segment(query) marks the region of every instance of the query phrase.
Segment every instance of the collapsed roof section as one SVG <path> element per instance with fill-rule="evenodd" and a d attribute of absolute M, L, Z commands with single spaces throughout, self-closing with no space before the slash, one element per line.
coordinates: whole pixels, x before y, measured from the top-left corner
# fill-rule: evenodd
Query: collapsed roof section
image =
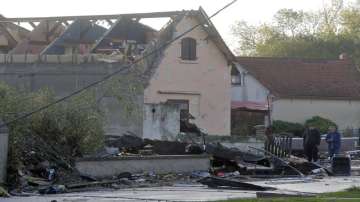
<path fill-rule="evenodd" d="M 137 19 L 121 18 L 114 23 L 99 39 L 91 51 L 93 53 L 114 54 L 121 54 L 130 59 L 135 56 L 141 54 L 145 50 L 146 46 L 151 40 L 155 39 L 157 35 L 157 31 L 146 25 L 139 23 Z"/>
<path fill-rule="evenodd" d="M 9 54 L 27 54 L 50 55 L 75 54 L 102 53 L 100 54 L 116 54 L 121 53 L 126 55 L 128 51 L 139 53 L 145 49 L 145 45 L 158 36 L 157 35 L 158 31 L 139 22 L 143 18 L 173 18 L 185 12 L 186 11 L 172 11 L 170 12 L 140 13 L 113 15 L 77 16 L 43 17 L 21 18 L 5 18 L 0 15 L 0 53 Z M 14 23 L 29 23 L 33 28 L 32 32 Z M 99 25 L 104 22 L 110 24 L 109 29 Z"/>
<path fill-rule="evenodd" d="M 54 55 L 71 54 L 75 53 L 80 54 L 84 54 L 89 53 L 92 47 L 96 42 L 96 40 L 102 36 L 106 32 L 106 28 L 98 25 L 88 20 L 76 20 L 71 24 L 69 25 L 62 35 L 61 35 L 50 44 L 41 54 L 48 55 Z"/>
<path fill-rule="evenodd" d="M 30 31 L 18 25 L 12 23 L 8 23 L 4 22 L 6 23 L 0 23 L 0 53 L 7 53 L 11 50 L 22 40 L 28 35 Z M 0 16 L 0 20 L 5 18 L 1 14 Z"/>
<path fill-rule="evenodd" d="M 28 34 L 26 38 L 19 42 L 9 53 L 12 54 L 39 54 L 54 40 L 62 34 L 65 29 L 65 27 L 60 23 L 62 22 L 54 22 L 42 21 Z"/>
<path fill-rule="evenodd" d="M 152 42 L 158 42 L 155 44 L 165 44 L 164 38 L 169 40 L 174 38 L 175 26 L 186 16 L 195 17 L 208 35 L 206 39 L 212 40 L 219 49 L 229 61 L 233 60 L 234 56 L 227 46 L 203 9 L 200 6 L 199 10 L 181 11 L 164 12 L 129 14 L 88 16 L 39 17 L 27 18 L 0 18 L 0 25 L 7 29 L 14 26 L 14 23 L 29 23 L 34 29 L 24 37 L 19 37 L 19 40 L 13 40 L 11 44 L 2 53 L 13 55 L 26 55 L 31 54 L 43 56 L 52 55 L 62 55 L 87 54 L 92 53 L 107 56 L 111 56 L 110 60 L 126 62 L 132 61 L 138 56 L 142 55 L 144 51 L 152 50 L 154 47 Z M 170 18 L 169 23 L 162 29 L 158 31 L 139 22 L 143 18 Z M 103 22 L 108 23 L 110 28 L 106 28 L 101 26 Z"/>

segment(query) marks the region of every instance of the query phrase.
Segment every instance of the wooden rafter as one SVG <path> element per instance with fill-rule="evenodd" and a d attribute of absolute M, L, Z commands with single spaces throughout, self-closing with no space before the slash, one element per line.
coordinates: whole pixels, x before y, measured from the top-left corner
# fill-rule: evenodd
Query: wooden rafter
<path fill-rule="evenodd" d="M 17 45 L 17 41 L 15 39 L 11 34 L 6 28 L 6 23 L 0 23 L 0 31 L 4 34 L 7 39 L 9 44 L 11 47 L 15 47 Z"/>
<path fill-rule="evenodd" d="M 180 14 L 184 12 L 185 11 L 169 11 L 167 12 L 163 12 L 141 13 L 124 14 L 104 15 L 98 15 L 76 16 L 68 16 L 46 17 L 32 17 L 12 18 L 8 18 L 0 19 L 0 22 L 31 22 L 50 21 L 67 21 L 79 19 L 80 20 L 113 20 L 118 19 L 121 17 L 142 19 L 140 18 L 157 18 L 172 17 Z"/>

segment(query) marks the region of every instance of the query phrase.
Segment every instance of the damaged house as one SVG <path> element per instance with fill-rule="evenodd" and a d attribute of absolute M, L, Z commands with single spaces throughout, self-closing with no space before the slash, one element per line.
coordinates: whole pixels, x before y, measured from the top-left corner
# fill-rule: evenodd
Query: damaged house
<path fill-rule="evenodd" d="M 121 135 L 128 132 L 147 138 L 158 139 L 174 139 L 180 132 L 180 121 L 189 121 L 206 130 L 208 134 L 219 135 L 230 135 L 230 110 L 231 96 L 230 67 L 234 57 L 201 7 L 199 10 L 133 14 L 92 16 L 25 18 L 0 18 L 0 43 L 1 47 L 0 64 L 0 80 L 18 88 L 34 91 L 46 87 L 52 89 L 58 97 L 62 97 L 101 79 L 106 76 L 115 72 L 122 72 L 110 81 L 95 87 L 98 102 L 105 114 L 106 126 L 105 130 L 107 135 Z M 140 22 L 148 18 L 168 18 L 169 22 L 159 31 Z M 179 38 L 169 45 L 164 46 L 166 42 L 175 38 L 199 23 L 199 27 Z M 19 22 L 29 24 L 34 28 L 30 31 L 15 24 Z M 129 68 L 130 64 L 149 54 L 149 56 Z M 103 26 L 105 21 L 108 26 Z"/>
<path fill-rule="evenodd" d="M 279 120 L 298 123 L 303 123 L 308 119 L 314 116 L 320 116 L 332 120 L 338 125 L 340 130 L 349 129 L 356 129 L 360 128 L 360 73 L 356 66 L 342 54 L 338 60 L 310 59 L 287 58 L 245 57 L 236 57 L 237 64 L 232 71 L 232 106 L 233 118 L 240 120 L 255 119 L 255 124 L 268 124 L 270 120 Z"/>

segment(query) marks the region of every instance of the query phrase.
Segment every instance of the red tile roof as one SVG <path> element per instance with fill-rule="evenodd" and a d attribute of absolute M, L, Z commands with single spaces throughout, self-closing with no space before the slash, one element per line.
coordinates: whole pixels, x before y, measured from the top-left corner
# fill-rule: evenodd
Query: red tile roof
<path fill-rule="evenodd" d="M 350 60 L 333 60 L 311 59 L 277 58 L 253 57 L 237 57 L 236 59 L 239 64 L 244 68 L 276 96 L 286 98 L 315 98 L 338 99 L 360 99 L 360 72 Z"/>
<path fill-rule="evenodd" d="M 244 109 L 248 110 L 263 111 L 267 111 L 268 109 L 268 104 L 263 102 L 259 102 L 245 101 L 232 101 L 231 104 L 231 108 L 234 109 Z"/>

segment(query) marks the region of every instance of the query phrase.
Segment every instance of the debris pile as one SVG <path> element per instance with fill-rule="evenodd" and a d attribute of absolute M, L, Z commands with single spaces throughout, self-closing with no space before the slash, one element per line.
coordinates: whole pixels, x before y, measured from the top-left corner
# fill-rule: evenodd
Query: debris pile
<path fill-rule="evenodd" d="M 195 154 L 199 154 L 203 153 L 199 145 L 191 143 L 180 142 L 176 141 L 167 141 L 157 140 L 143 139 L 133 134 L 125 134 L 122 136 L 107 136 L 105 142 L 105 149 L 94 156 L 101 157 L 113 156 L 140 155 L 176 155 Z"/>
<path fill-rule="evenodd" d="M 218 143 L 208 143 L 204 146 L 202 141 L 194 142 L 186 142 L 151 140 L 139 138 L 133 134 L 126 134 L 122 136 L 107 136 L 105 140 L 105 148 L 91 156 L 103 158 L 123 156 L 167 155 L 208 154 L 211 158 L 211 168 L 207 171 L 196 171 L 189 173 L 173 173 L 161 174 L 148 171 L 137 173 L 124 172 L 108 178 L 98 179 L 92 176 L 86 176 L 79 173 L 74 166 L 75 159 L 70 152 L 64 152 L 64 145 L 53 145 L 46 142 L 38 136 L 25 136 L 21 143 L 21 160 L 16 165 L 12 165 L 10 175 L 10 194 L 23 196 L 37 194 L 54 194 L 81 191 L 108 189 L 117 189 L 141 187 L 170 186 L 176 183 L 191 184 L 200 183 L 206 185 L 210 188 L 264 191 L 274 190 L 271 188 L 257 185 L 250 182 L 262 179 L 289 177 L 300 179 L 307 175 L 322 177 L 332 174 L 327 170 L 314 163 L 310 163 L 303 159 L 292 156 L 286 158 L 279 158 L 264 152 L 244 151 L 237 148 L 230 148 Z"/>
<path fill-rule="evenodd" d="M 122 173 L 109 179 L 98 179 L 91 176 L 85 176 L 79 173 L 74 167 L 75 157 L 71 155 L 71 151 L 66 151 L 66 145 L 58 145 L 54 144 L 50 141 L 44 141 L 40 136 L 24 135 L 17 144 L 20 148 L 16 154 L 19 158 L 17 162 L 12 162 L 9 169 L 9 178 L 8 182 L 11 195 L 20 196 L 25 196 L 37 194 L 54 194 L 88 190 L 93 189 L 97 190 L 107 188 L 115 189 L 139 187 L 162 186 L 171 185 L 175 183 L 184 183 L 188 184 L 195 183 L 203 177 L 210 176 L 209 172 L 203 171 L 198 171 L 191 173 L 176 173 L 158 174 L 153 172 L 135 173 Z M 162 141 L 152 140 L 144 140 L 135 136 L 127 134 L 123 136 L 108 136 L 105 141 L 106 147 L 101 151 L 93 155 L 100 157 L 138 155 L 151 155 L 155 154 L 162 155 L 185 154 L 188 144 L 179 142 Z M 6 196 L 5 189 L 2 195 Z"/>
<path fill-rule="evenodd" d="M 10 184 L 11 194 L 16 195 L 27 193 L 39 192 L 40 193 L 60 193 L 66 191 L 60 184 L 69 183 L 75 181 L 81 180 L 80 176 L 73 167 L 73 159 L 69 152 L 68 154 L 62 145 L 55 145 L 55 146 L 48 141 L 44 141 L 41 137 L 33 135 L 24 135 L 18 140 L 17 145 L 18 146 L 17 151 L 12 152 L 12 159 L 8 171 L 8 184 Z"/>

